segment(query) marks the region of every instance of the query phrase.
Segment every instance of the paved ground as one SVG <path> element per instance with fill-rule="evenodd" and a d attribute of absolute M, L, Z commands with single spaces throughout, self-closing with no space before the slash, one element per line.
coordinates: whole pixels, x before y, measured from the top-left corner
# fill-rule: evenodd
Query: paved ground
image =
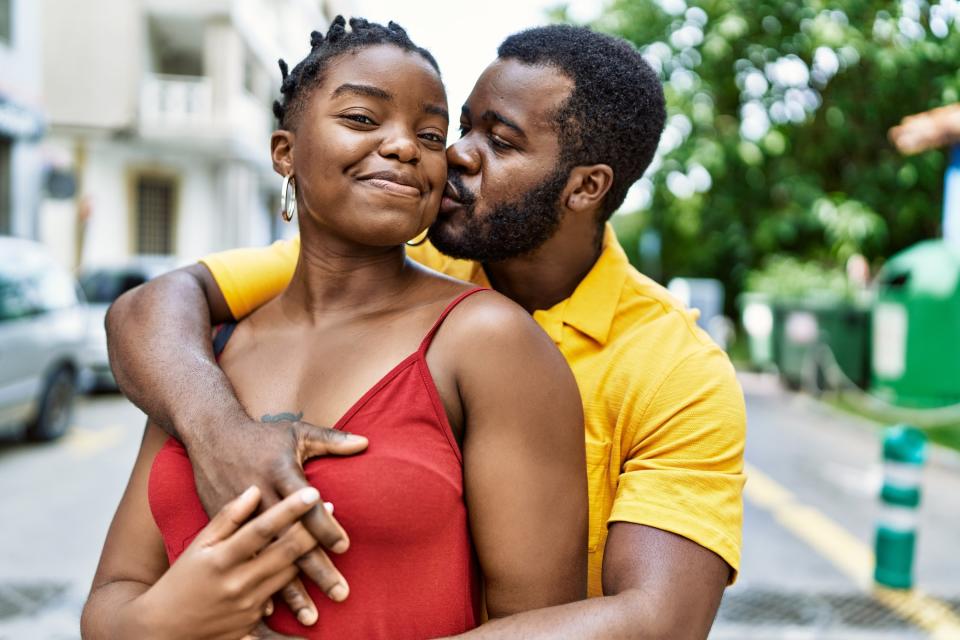
<path fill-rule="evenodd" d="M 124 488 L 143 433 L 144 415 L 118 395 L 102 395 L 80 401 L 71 432 L 61 441 L 44 445 L 0 443 L 0 509 L 4 524 L 0 529 L 0 638 L 9 640 L 79 638 L 79 614 L 94 572 L 106 531 Z"/>
<path fill-rule="evenodd" d="M 960 463 L 947 461 L 927 467 L 916 575 L 922 591 L 908 596 L 870 591 L 868 584 L 876 495 L 880 483 L 879 438 L 872 427 L 801 396 L 783 393 L 769 377 L 742 376 L 750 416 L 747 455 L 749 477 L 745 505 L 744 552 L 741 579 L 728 591 L 711 637 L 718 640 L 835 639 L 839 640 L 936 638 L 960 640 L 960 623 L 960 516 Z M 78 409 L 73 432 L 62 441 L 44 446 L 0 443 L 0 508 L 4 524 L 0 529 L 0 640 L 78 638 L 78 616 L 112 512 L 122 492 L 142 433 L 143 415 L 120 397 L 107 395 L 84 400 Z"/>
<path fill-rule="evenodd" d="M 726 593 L 712 639 L 775 638 L 899 639 L 936 637 L 960 639 L 960 552 L 960 520 L 957 516 L 960 492 L 960 458 L 942 450 L 926 469 L 915 572 L 920 594 L 873 593 L 870 584 L 874 523 L 878 510 L 876 497 L 882 481 L 880 458 L 880 432 L 871 424 L 839 412 L 805 396 L 783 392 L 771 376 L 740 375 L 748 405 L 748 433 L 747 446 L 748 480 L 745 495 L 744 546 L 741 579 Z"/>

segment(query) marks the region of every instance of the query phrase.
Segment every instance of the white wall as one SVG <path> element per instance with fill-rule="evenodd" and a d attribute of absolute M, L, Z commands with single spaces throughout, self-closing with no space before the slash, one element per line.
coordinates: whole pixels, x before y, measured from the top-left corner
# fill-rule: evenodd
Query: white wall
<path fill-rule="evenodd" d="M 142 43 L 146 38 L 145 23 L 140 13 L 138 0 L 43 0 L 43 83 L 50 119 L 55 124 L 103 128 L 123 128 L 133 124 L 141 71 Z M 32 4 L 40 5 L 39 0 L 29 0 Z"/>
<path fill-rule="evenodd" d="M 18 110 L 34 114 L 38 129 L 42 126 L 43 116 L 41 15 L 39 4 L 31 0 L 13 0 L 11 4 L 12 19 L 10 44 L 0 44 L 0 99 L 15 105 Z M 38 136 L 23 137 L 15 132 L 0 131 L 0 135 L 14 134 L 11 149 L 11 231 L 13 235 L 31 238 L 36 237 L 38 229 L 37 214 L 39 210 L 43 176 L 43 165 Z"/>

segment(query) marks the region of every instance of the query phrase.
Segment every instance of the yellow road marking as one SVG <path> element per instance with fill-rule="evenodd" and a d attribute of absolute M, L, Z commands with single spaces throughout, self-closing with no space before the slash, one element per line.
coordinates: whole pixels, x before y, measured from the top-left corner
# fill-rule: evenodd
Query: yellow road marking
<path fill-rule="evenodd" d="M 77 457 L 85 458 L 119 444 L 123 438 L 125 429 L 118 425 L 111 425 L 97 430 L 80 427 L 74 427 L 69 431 L 64 443 L 68 449 Z"/>
<path fill-rule="evenodd" d="M 862 589 L 869 592 L 874 598 L 902 617 L 930 633 L 934 640 L 955 640 L 960 637 L 960 617 L 953 613 L 945 603 L 917 589 L 902 591 L 883 588 L 873 584 L 874 555 L 867 545 L 812 507 L 799 502 L 790 491 L 747 462 L 745 469 L 747 480 L 744 490 L 745 497 L 757 506 L 766 510 L 785 528 L 823 556 Z"/>

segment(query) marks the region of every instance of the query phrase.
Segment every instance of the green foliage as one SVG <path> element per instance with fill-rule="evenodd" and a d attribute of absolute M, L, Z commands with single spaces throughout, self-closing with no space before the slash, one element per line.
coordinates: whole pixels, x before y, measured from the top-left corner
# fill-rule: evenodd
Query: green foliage
<path fill-rule="evenodd" d="M 725 280 L 730 301 L 744 286 L 748 272 L 763 265 L 770 255 L 784 254 L 839 267 L 852 253 L 862 253 L 875 263 L 894 252 L 939 233 L 945 152 L 938 150 L 903 158 L 887 140 L 887 131 L 905 116 L 960 100 L 960 16 L 951 16 L 952 6 L 922 1 L 814 0 L 615 0 L 593 26 L 626 38 L 642 49 L 664 80 L 670 117 L 657 160 L 640 185 L 649 195 L 649 204 L 641 214 L 614 219 L 626 245 L 636 258 L 634 234 L 651 225 L 662 235 L 663 276 L 713 276 Z M 559 19 L 565 15 L 562 8 L 552 12 Z"/>
<path fill-rule="evenodd" d="M 746 281 L 746 290 L 766 293 L 777 299 L 792 300 L 807 298 L 813 293 L 830 296 L 837 299 L 848 298 L 853 294 L 844 272 L 838 268 L 830 267 L 815 261 L 803 260 L 790 256 L 774 256 L 769 259 L 764 268 L 752 271 L 748 275 Z"/>

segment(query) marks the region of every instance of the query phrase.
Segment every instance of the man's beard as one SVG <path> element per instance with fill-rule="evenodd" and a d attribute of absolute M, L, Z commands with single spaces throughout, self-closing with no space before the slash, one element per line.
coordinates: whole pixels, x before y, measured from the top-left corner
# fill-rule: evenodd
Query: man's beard
<path fill-rule="evenodd" d="M 440 218 L 430 229 L 428 237 L 433 245 L 441 252 L 451 257 L 487 263 L 496 262 L 526 254 L 543 245 L 556 231 L 561 217 L 559 198 L 566 184 L 569 172 L 559 165 L 549 177 L 515 201 L 498 204 L 488 213 L 477 216 L 476 210 L 476 196 L 465 188 L 459 171 L 450 170 L 448 179 L 456 190 L 465 214 L 461 227 L 456 232 L 451 228 L 452 222 L 450 218 Z"/>

